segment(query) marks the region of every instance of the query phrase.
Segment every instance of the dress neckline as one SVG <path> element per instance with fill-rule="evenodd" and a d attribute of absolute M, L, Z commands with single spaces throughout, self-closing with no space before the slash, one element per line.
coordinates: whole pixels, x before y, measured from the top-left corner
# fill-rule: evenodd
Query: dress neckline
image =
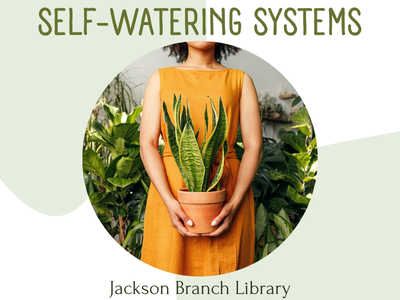
<path fill-rule="evenodd" d="M 194 69 L 188 69 L 172 67 L 173 69 L 181 71 L 190 71 L 207 72 L 222 72 L 227 71 L 232 69 L 233 68 L 228 68 L 221 70 L 210 70 Z"/>

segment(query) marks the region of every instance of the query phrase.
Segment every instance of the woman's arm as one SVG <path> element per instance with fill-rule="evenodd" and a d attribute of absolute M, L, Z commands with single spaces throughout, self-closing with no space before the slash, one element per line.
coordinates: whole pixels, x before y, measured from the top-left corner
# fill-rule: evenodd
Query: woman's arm
<path fill-rule="evenodd" d="M 219 225 L 218 229 L 214 232 L 204 236 L 217 236 L 229 229 L 232 221 L 254 177 L 262 157 L 262 134 L 259 107 L 257 94 L 252 79 L 245 73 L 242 92 L 240 103 L 240 124 L 243 141 L 244 153 L 241 161 L 233 194 L 229 202 L 222 209 L 221 213 L 216 217 L 212 223 L 213 226 Z"/>
<path fill-rule="evenodd" d="M 160 95 L 160 85 L 159 72 L 157 71 L 150 76 L 144 95 L 140 132 L 140 154 L 146 170 L 151 180 L 161 197 L 167 209 L 171 219 L 172 226 L 178 230 L 183 236 L 198 236 L 189 232 L 184 226 L 182 222 L 186 222 L 189 226 L 194 224 L 183 211 L 179 203 L 172 194 L 166 177 L 165 170 L 162 160 L 158 151 L 158 144 L 161 126 L 160 121 L 161 106 Z"/>

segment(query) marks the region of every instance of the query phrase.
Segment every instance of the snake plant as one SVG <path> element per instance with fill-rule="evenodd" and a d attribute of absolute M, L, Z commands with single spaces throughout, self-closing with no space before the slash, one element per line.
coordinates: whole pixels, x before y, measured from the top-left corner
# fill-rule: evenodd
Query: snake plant
<path fill-rule="evenodd" d="M 164 120 L 167 126 L 167 136 L 172 154 L 189 192 L 207 192 L 216 187 L 223 173 L 224 161 L 228 151 L 228 145 L 226 141 L 228 126 L 226 111 L 220 97 L 219 100 L 219 116 L 211 98 L 210 99 L 212 114 L 212 132 L 207 140 L 208 122 L 207 104 L 204 115 L 205 121 L 205 135 L 200 147 L 197 141 L 199 130 L 195 133 L 192 119 L 190 115 L 189 102 L 181 110 L 181 95 L 178 100 L 174 94 L 173 103 L 173 111 L 174 125 L 172 122 L 167 109 L 166 103 L 163 101 L 163 106 Z M 209 174 L 211 165 L 217 154 L 222 145 L 222 157 L 221 162 L 213 179 L 209 186 Z"/>

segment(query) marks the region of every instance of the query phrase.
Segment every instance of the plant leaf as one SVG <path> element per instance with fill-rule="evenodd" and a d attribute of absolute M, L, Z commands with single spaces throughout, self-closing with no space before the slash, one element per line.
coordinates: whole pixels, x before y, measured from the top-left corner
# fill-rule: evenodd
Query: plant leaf
<path fill-rule="evenodd" d="M 176 140 L 178 147 L 180 144 L 180 143 L 182 132 L 180 126 L 180 117 L 181 99 L 181 94 L 178 100 L 177 101 L 176 97 L 174 93 L 174 97 L 173 104 L 174 102 L 174 107 L 173 114 L 174 112 L 175 131 Z"/>
<path fill-rule="evenodd" d="M 83 151 L 83 169 L 91 173 L 99 176 L 104 179 L 105 175 L 105 168 L 103 163 L 101 159 L 96 153 L 94 150 L 90 149 Z"/>
<path fill-rule="evenodd" d="M 118 114 L 119 109 L 116 107 L 110 105 L 104 102 L 103 103 L 103 108 L 107 115 L 108 120 L 109 118 L 110 124 L 111 125 L 113 125 Z"/>
<path fill-rule="evenodd" d="M 283 235 L 286 240 L 293 230 L 292 226 L 291 226 L 290 222 L 289 222 L 281 216 L 280 215 L 274 214 L 273 217 L 274 217 L 274 221 L 277 226 Z"/>
<path fill-rule="evenodd" d="M 202 142 L 200 147 L 200 151 L 202 152 L 207 139 L 208 127 L 208 118 L 207 105 L 206 103 L 205 115 L 204 113 L 205 123 L 205 129 L 204 138 Z"/>
<path fill-rule="evenodd" d="M 186 110 L 185 106 L 183 106 L 182 111 L 180 118 L 180 125 L 181 131 L 183 131 L 185 124 L 186 126 L 187 121 L 186 114 Z"/>
<path fill-rule="evenodd" d="M 111 183 L 113 185 L 117 187 L 124 188 L 133 183 L 135 183 L 139 180 L 141 175 L 140 171 L 137 171 L 134 176 L 130 179 L 120 178 L 107 178 L 107 181 Z"/>
<path fill-rule="evenodd" d="M 300 96 L 297 96 L 293 101 L 291 105 L 291 107 L 293 107 L 299 103 L 303 101 L 302 100 Z"/>
<path fill-rule="evenodd" d="M 128 115 L 125 123 L 134 123 L 142 111 L 142 106 L 138 106 L 133 109 L 132 113 Z"/>
<path fill-rule="evenodd" d="M 218 167 L 217 171 L 212 182 L 207 190 L 207 192 L 213 189 L 217 183 L 218 183 L 221 178 L 223 173 L 223 169 L 226 156 L 229 150 L 229 147 L 226 140 L 225 139 L 222 149 L 222 157 L 221 162 Z"/>
<path fill-rule="evenodd" d="M 268 215 L 267 211 L 262 203 L 260 203 L 257 210 L 256 216 L 256 220 L 255 225 L 256 223 L 255 230 L 256 238 L 256 242 L 258 242 L 262 235 L 263 235 L 267 225 L 267 221 Z"/>
<path fill-rule="evenodd" d="M 124 178 L 128 178 L 128 179 L 135 175 L 137 170 L 143 165 L 140 157 L 138 157 L 134 159 L 127 157 L 121 157 L 121 159 L 117 162 L 116 166 L 116 170 L 118 174 L 119 177 Z"/>
<path fill-rule="evenodd" d="M 133 141 L 134 136 L 140 124 L 138 123 L 129 124 L 127 123 L 121 123 L 121 124 L 114 126 L 110 127 L 112 128 L 112 136 L 116 138 L 117 137 L 123 138 L 126 142 L 132 143 Z"/>
<path fill-rule="evenodd" d="M 203 149 L 202 155 L 204 163 L 205 169 L 205 177 L 203 185 L 203 190 L 207 189 L 209 174 L 210 167 L 212 162 L 216 156 L 219 149 L 223 144 L 227 136 L 228 126 L 228 121 L 225 109 L 220 97 L 219 99 L 219 114 L 216 126 L 215 127 L 208 140 L 207 140 Z M 213 103 L 210 97 L 211 105 L 213 107 Z M 213 114 L 215 109 L 213 108 Z"/>
<path fill-rule="evenodd" d="M 283 174 L 279 172 L 272 170 L 271 169 L 268 173 L 268 178 L 272 180 L 277 181 L 282 180 L 291 184 L 299 191 L 302 191 L 302 183 L 301 183 L 297 180 L 296 179 L 289 176 L 290 175 Z"/>
<path fill-rule="evenodd" d="M 202 191 L 205 169 L 202 158 L 193 129 L 188 122 L 183 131 L 179 150 L 179 154 L 182 167 L 186 175 L 194 184 L 194 190 L 188 190 L 193 191 L 200 192 Z"/>
<path fill-rule="evenodd" d="M 179 146 L 176 141 L 175 130 L 175 128 L 171 121 L 170 117 L 169 116 L 166 104 L 163 101 L 164 122 L 166 123 L 167 127 L 167 137 L 170 147 L 172 153 L 175 161 L 183 179 L 188 190 L 193 189 L 194 189 L 193 184 L 187 177 L 185 173 L 182 168 L 179 155 Z M 176 99 L 176 97 L 174 97 L 174 102 Z"/>
<path fill-rule="evenodd" d="M 84 170 L 83 171 L 83 175 L 85 183 L 87 193 L 89 196 L 94 193 L 94 188 L 92 180 L 90 175 Z"/>
<path fill-rule="evenodd" d="M 283 150 L 281 151 L 291 159 L 295 161 L 296 163 L 301 165 L 303 173 L 304 171 L 305 173 L 306 168 L 309 163 L 311 159 L 310 155 L 306 152 L 300 153 L 296 153 L 292 154 Z"/>
<path fill-rule="evenodd" d="M 282 135 L 280 135 L 281 141 L 288 143 L 291 146 L 299 152 L 307 152 L 307 148 L 301 138 L 296 135 L 293 131 L 289 131 Z"/>
<path fill-rule="evenodd" d="M 295 189 L 293 189 L 290 185 L 288 188 L 288 192 L 290 197 L 292 200 L 293 201 L 300 204 L 304 204 L 308 205 L 310 201 L 308 198 L 297 193 Z"/>
<path fill-rule="evenodd" d="M 187 122 L 192 128 L 194 132 L 194 127 L 193 122 L 191 117 L 189 107 L 189 103 L 187 99 Z"/>

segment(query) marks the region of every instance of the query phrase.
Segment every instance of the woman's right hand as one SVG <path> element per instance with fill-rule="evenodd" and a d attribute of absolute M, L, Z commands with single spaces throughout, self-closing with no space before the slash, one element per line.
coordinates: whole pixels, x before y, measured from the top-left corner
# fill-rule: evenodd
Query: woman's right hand
<path fill-rule="evenodd" d="M 171 221 L 173 227 L 178 230 L 179 233 L 183 236 L 188 236 L 190 237 L 198 236 L 200 235 L 196 234 L 190 232 L 185 228 L 184 223 L 185 223 L 190 226 L 193 226 L 193 223 L 191 219 L 185 213 L 177 200 L 170 200 L 166 205 Z"/>

